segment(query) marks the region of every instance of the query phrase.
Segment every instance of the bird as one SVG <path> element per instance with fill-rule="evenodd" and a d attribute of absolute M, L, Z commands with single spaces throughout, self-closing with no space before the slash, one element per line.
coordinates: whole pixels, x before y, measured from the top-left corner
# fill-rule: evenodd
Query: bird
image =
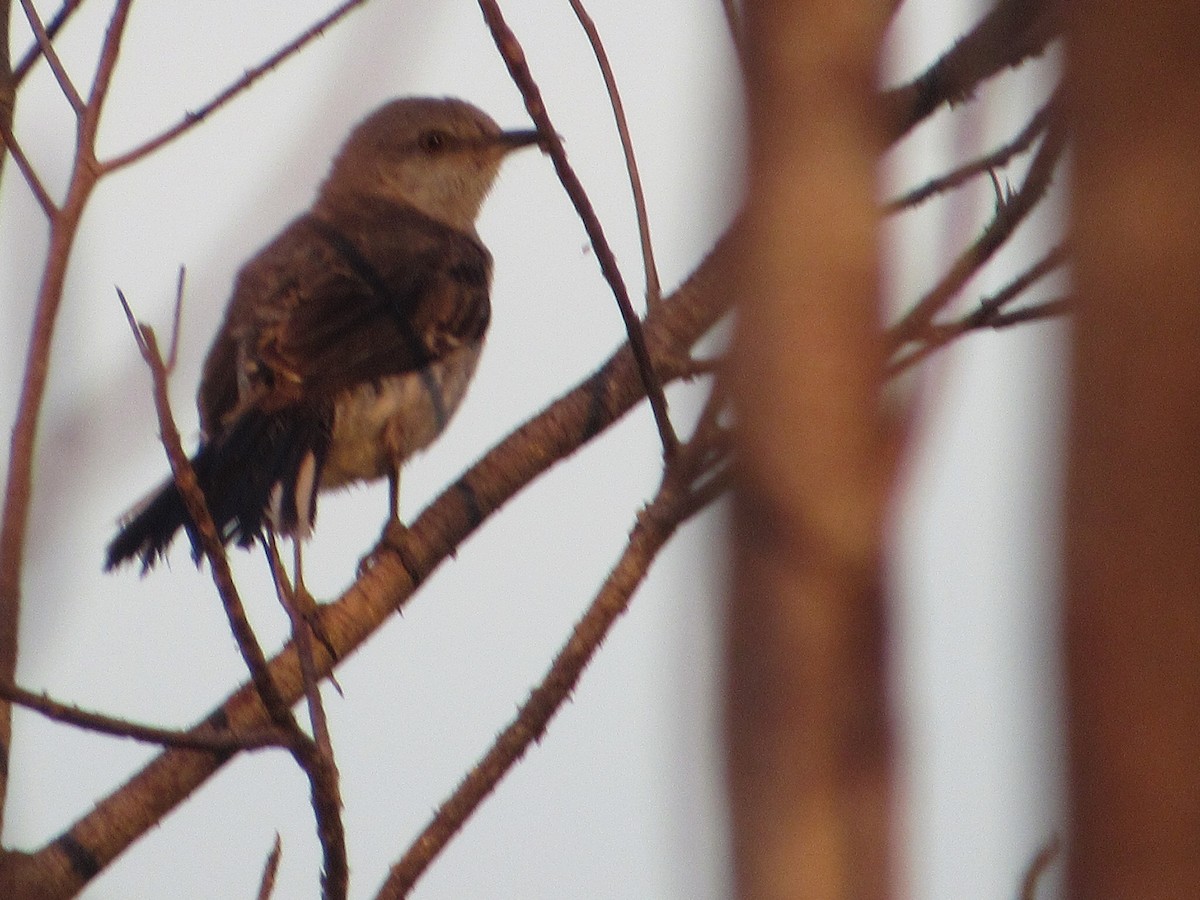
<path fill-rule="evenodd" d="M 475 105 L 456 98 L 406 97 L 387 102 L 356 125 L 337 153 L 310 209 L 291 222 L 239 270 L 222 323 L 204 362 L 197 398 L 201 436 L 191 463 L 222 542 L 249 548 L 269 530 L 301 542 L 309 537 L 316 518 L 318 492 L 388 477 L 392 521 L 398 521 L 399 470 L 406 459 L 432 442 L 444 429 L 461 402 L 474 373 L 489 325 L 492 257 L 475 230 L 476 218 L 508 153 L 540 142 L 538 130 L 504 130 Z M 106 571 L 138 559 L 144 574 L 163 557 L 180 528 L 189 535 L 195 560 L 200 558 L 199 535 L 173 479 L 167 481 L 122 518 L 106 553 Z"/>

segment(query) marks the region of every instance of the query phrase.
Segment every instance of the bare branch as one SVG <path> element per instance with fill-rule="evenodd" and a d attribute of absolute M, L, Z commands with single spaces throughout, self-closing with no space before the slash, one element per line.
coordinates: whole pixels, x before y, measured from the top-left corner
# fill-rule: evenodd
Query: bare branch
<path fill-rule="evenodd" d="M 50 213 L 44 189 L 39 197 L 50 218 L 50 237 L 35 306 L 12 436 L 0 534 L 0 680 L 13 681 L 16 670 L 22 570 L 33 487 L 32 471 L 34 450 L 49 371 L 49 357 L 61 303 L 66 272 L 81 217 L 98 175 L 91 149 L 99 113 L 99 101 L 93 107 L 90 102 L 79 128 L 70 181 L 62 207 Z M 104 95 L 99 89 L 114 63 L 128 7 L 128 0 L 118 0 L 102 48 L 92 96 L 98 100 Z M 8 753 L 11 734 L 11 705 L 0 702 L 0 757 Z M 0 826 L 2 830 L 8 770 L 0 766 Z M 9 128 L 6 139 L 13 137 Z"/>
<path fill-rule="evenodd" d="M 966 283 L 1008 239 L 1037 204 L 1048 188 L 1065 143 L 1066 129 L 1062 121 L 1055 121 L 1045 135 L 1020 189 L 998 206 L 996 214 L 978 239 L 960 256 L 937 284 L 888 331 L 892 352 L 909 342 L 918 339 L 926 330 L 935 315 L 955 297 Z"/>
<path fill-rule="evenodd" d="M 165 369 L 168 374 L 173 372 L 176 365 L 180 338 L 182 311 L 186 278 L 186 267 L 181 265 L 178 273 L 176 291 L 168 351 L 165 362 Z"/>
<path fill-rule="evenodd" d="M 1027 124 L 1014 138 L 991 153 L 963 165 L 941 177 L 931 180 L 925 184 L 885 204 L 883 210 L 885 214 L 892 214 L 917 205 L 936 194 L 955 188 L 974 177 L 1005 165 L 1013 157 L 1025 151 L 1048 126 L 1052 116 L 1057 115 L 1060 104 L 1060 95 L 1058 91 L 1039 109 Z"/>
<path fill-rule="evenodd" d="M 1048 274 L 1067 262 L 1067 247 L 1060 244 L 993 296 L 983 298 L 975 311 L 953 322 L 929 326 L 926 341 L 907 354 L 893 359 L 886 368 L 886 376 L 893 377 L 912 367 L 967 332 L 987 327 L 1000 328 L 1023 322 L 1060 315 L 1068 310 L 1067 300 L 1054 300 L 1013 312 L 1005 312 L 1007 306 Z"/>
<path fill-rule="evenodd" d="M 1072 312 L 1075 304 L 1072 297 L 1060 297 L 1023 307 L 996 315 L 987 323 L 987 327 L 997 330 L 1023 324 L 1050 319 L 1059 318 Z"/>
<path fill-rule="evenodd" d="M 995 7 L 928 70 L 910 84 L 884 91 L 881 101 L 889 142 L 896 141 L 944 104 L 953 105 L 968 99 L 979 84 L 1005 69 L 1015 67 L 1032 57 L 1040 55 L 1048 44 L 1059 36 L 1062 26 L 1060 0 L 999 0 Z"/>
<path fill-rule="evenodd" d="M 324 859 L 322 876 L 325 900 L 340 900 L 347 895 L 349 875 L 344 825 L 341 814 L 340 776 L 335 760 L 319 686 L 321 677 L 315 662 L 313 636 L 317 628 L 315 603 L 301 584 L 299 549 L 297 545 L 295 585 L 289 583 L 273 535 L 263 542 L 267 554 L 278 598 L 289 618 L 302 676 L 303 692 L 307 702 L 313 734 L 312 750 L 299 761 L 309 780 L 311 800 Z M 324 667 L 327 672 L 335 660 L 331 652 L 331 657 Z"/>
<path fill-rule="evenodd" d="M 74 11 L 82 4 L 82 0 L 66 0 L 45 27 L 45 34 L 52 41 Z M 42 57 L 41 41 L 35 41 L 16 66 L 13 71 L 15 83 L 18 86 L 36 61 Z"/>
<path fill-rule="evenodd" d="M 640 369 L 666 457 L 670 458 L 678 447 L 678 440 L 668 414 L 667 403 L 660 378 L 653 368 L 640 321 L 634 312 L 614 254 L 605 237 L 602 226 L 579 179 L 567 159 L 562 143 L 554 129 L 541 97 L 540 91 L 528 67 L 523 50 L 514 33 L 509 29 L 495 0 L 478 0 L 485 20 L 493 35 L 496 45 L 525 101 L 527 110 L 541 133 L 560 180 L 583 222 L 601 269 L 613 292 L 624 320 L 629 342 Z"/>
<path fill-rule="evenodd" d="M 211 516 L 194 470 L 183 449 L 170 405 L 167 384 L 167 372 L 153 329 L 147 325 L 135 322 L 135 337 L 140 351 L 152 374 L 155 407 L 159 422 L 161 439 L 178 489 L 194 528 L 199 548 L 209 563 L 211 574 L 236 641 L 258 692 L 274 723 L 289 732 L 299 733 L 298 725 L 270 675 L 265 656 L 251 628 L 233 578 L 224 547 Z M 128 317 L 134 320 L 122 292 L 118 288 L 118 294 Z"/>
<path fill-rule="evenodd" d="M 1033 858 L 1027 868 L 1022 881 L 1020 896 L 1020 900 L 1036 900 L 1038 883 L 1059 855 L 1061 848 L 1061 841 L 1058 835 L 1054 835 L 1038 852 Z"/>
<path fill-rule="evenodd" d="M 4 117 L 0 115 L 0 137 L 3 141 L 3 145 L 11 154 L 35 198 L 48 218 L 53 218 L 59 209 L 49 195 L 32 165 L 26 156 L 11 130 L 11 121 L 5 121 Z"/>
<path fill-rule="evenodd" d="M 282 845 L 280 835 L 276 832 L 274 842 L 265 864 L 257 900 L 269 900 L 273 892 L 279 864 L 281 860 Z"/>
<path fill-rule="evenodd" d="M 344 827 L 341 818 L 337 771 L 333 760 L 317 686 L 319 679 L 312 661 L 311 635 L 307 623 L 301 620 L 298 632 L 301 667 L 310 690 L 310 710 L 318 740 L 323 739 L 326 752 L 304 734 L 272 676 L 264 654 L 252 630 L 232 576 L 225 552 L 194 471 L 182 448 L 169 404 L 166 369 L 152 328 L 139 324 L 139 347 L 154 376 L 154 393 L 163 445 L 167 451 L 176 484 L 191 519 L 236 640 L 256 688 L 274 724 L 290 736 L 289 748 L 297 763 L 307 775 L 322 846 L 325 853 L 324 885 L 326 900 L 341 900 L 346 896 L 348 881 Z M 294 603 L 286 604 L 291 614 Z"/>
<path fill-rule="evenodd" d="M 624 155 L 634 201 L 643 258 L 647 308 L 653 307 L 661 298 L 661 288 L 655 263 L 645 198 L 626 117 L 614 74 L 597 28 L 580 0 L 568 0 L 587 36 L 604 79 Z"/>
<path fill-rule="evenodd" d="M 90 168 L 95 170 L 95 140 L 104 103 L 106 99 L 118 56 L 132 0 L 118 0 L 107 27 L 90 93 L 81 118 L 79 146 L 77 153 Z M 102 172 L 95 171 L 93 177 L 97 179 Z"/>
<path fill-rule="evenodd" d="M 141 724 L 117 717 L 101 714 L 57 701 L 45 694 L 37 694 L 10 683 L 0 681 L 0 696 L 11 702 L 35 711 L 57 722 L 95 732 L 163 746 L 208 751 L 225 754 L 241 751 L 275 747 L 288 748 L 289 742 L 286 735 L 276 729 L 269 729 L 235 733 L 203 724 L 197 728 L 186 732 Z"/>
<path fill-rule="evenodd" d="M 31 0 L 20 0 L 30 26 L 42 54 L 50 67 L 61 90 L 78 117 L 82 117 L 85 110 L 85 103 L 66 71 L 49 35 Z"/>
<path fill-rule="evenodd" d="M 152 138 L 124 153 L 100 163 L 100 167 L 104 173 L 112 172 L 136 162 L 152 152 L 190 130 L 253 84 L 266 74 L 317 38 L 323 35 L 324 31 L 368 0 L 346 0 L 342 4 L 258 65 L 248 70 L 237 80 L 195 111 L 185 114 L 181 121 Z"/>
<path fill-rule="evenodd" d="M 0 176 L 2 176 L 6 156 L 7 140 L 11 135 L 15 106 L 18 80 L 12 68 L 10 46 L 11 0 L 0 0 Z"/>

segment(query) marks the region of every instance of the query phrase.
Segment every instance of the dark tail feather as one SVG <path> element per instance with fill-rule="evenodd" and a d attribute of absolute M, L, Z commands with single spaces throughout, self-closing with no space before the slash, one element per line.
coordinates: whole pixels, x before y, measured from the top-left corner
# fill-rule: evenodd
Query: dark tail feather
<path fill-rule="evenodd" d="M 242 416 L 222 439 L 203 445 L 191 461 L 222 542 L 249 546 L 261 535 L 265 518 L 272 513 L 272 524 L 284 533 L 304 532 L 315 520 L 317 487 L 330 440 L 330 417 L 319 409 L 297 406 L 270 413 L 251 410 Z M 107 549 L 106 571 L 138 557 L 144 574 L 162 556 L 181 527 L 187 531 L 196 560 L 200 555 L 199 536 L 174 482 L 169 482 L 124 524 Z"/>

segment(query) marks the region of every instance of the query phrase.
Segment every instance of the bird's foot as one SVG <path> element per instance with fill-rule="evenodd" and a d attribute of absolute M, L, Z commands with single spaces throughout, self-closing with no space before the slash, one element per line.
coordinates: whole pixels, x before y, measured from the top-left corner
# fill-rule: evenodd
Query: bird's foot
<path fill-rule="evenodd" d="M 358 574 L 360 578 L 377 565 L 383 554 L 391 554 L 397 557 L 409 576 L 414 585 L 419 584 L 422 579 L 416 575 L 417 569 L 414 562 L 412 551 L 412 539 L 410 535 L 410 529 L 397 518 L 390 518 L 384 528 L 379 541 L 371 551 L 359 561 Z"/>

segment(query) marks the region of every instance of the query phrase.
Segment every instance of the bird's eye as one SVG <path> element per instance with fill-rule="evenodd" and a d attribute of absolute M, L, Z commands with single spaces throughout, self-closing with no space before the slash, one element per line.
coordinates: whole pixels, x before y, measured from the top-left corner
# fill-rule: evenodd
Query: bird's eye
<path fill-rule="evenodd" d="M 449 144 L 449 137 L 445 132 L 438 130 L 431 130 L 422 133 L 418 139 L 418 145 L 422 151 L 428 154 L 436 154 L 441 152 L 446 149 Z"/>

